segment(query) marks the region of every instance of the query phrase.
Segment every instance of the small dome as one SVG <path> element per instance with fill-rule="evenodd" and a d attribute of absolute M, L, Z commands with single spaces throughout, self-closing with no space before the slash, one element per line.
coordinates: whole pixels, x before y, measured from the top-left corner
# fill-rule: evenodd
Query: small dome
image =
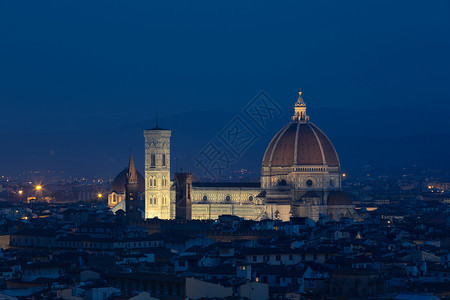
<path fill-rule="evenodd" d="M 328 197 L 328 205 L 352 205 L 353 203 L 351 199 L 347 193 L 340 191 L 333 191 Z"/>
<path fill-rule="evenodd" d="M 126 168 L 118 174 L 113 181 L 111 186 L 110 188 L 110 192 L 123 193 L 125 192 L 125 188 L 127 180 L 127 178 L 128 168 Z M 138 191 L 141 192 L 145 192 L 145 180 L 143 176 L 138 172 L 137 171 L 138 179 Z"/>

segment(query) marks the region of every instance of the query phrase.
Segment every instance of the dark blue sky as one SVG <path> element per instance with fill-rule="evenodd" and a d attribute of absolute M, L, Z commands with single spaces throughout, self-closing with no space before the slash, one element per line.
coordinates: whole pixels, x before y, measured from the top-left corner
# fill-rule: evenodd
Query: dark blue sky
<path fill-rule="evenodd" d="M 444 1 L 290 1 L 0 1 L 0 134 L 40 132 L 87 128 L 153 118 L 157 107 L 162 116 L 201 110 L 238 111 L 261 90 L 265 90 L 284 106 L 295 101 L 297 88 L 302 88 L 308 104 L 317 107 L 363 109 L 391 106 L 412 106 L 425 105 L 450 109 L 450 1 Z"/>

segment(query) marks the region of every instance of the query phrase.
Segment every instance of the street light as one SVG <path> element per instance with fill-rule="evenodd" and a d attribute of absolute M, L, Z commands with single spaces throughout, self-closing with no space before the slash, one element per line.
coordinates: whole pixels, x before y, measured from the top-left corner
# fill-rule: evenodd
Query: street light
<path fill-rule="evenodd" d="M 35 186 L 36 193 L 35 197 L 36 195 L 36 201 L 40 201 L 42 198 L 42 193 L 43 187 L 40 185 L 36 185 L 38 186 Z"/>

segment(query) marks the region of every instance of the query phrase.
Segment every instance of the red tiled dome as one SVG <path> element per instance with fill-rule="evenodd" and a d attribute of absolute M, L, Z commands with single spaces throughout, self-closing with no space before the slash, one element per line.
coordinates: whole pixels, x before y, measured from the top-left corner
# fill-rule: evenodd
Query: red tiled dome
<path fill-rule="evenodd" d="M 339 191 L 334 191 L 328 196 L 328 200 L 327 204 L 330 205 L 351 205 L 353 204 L 351 198 L 345 192 Z"/>
<path fill-rule="evenodd" d="M 127 180 L 127 178 L 128 168 L 126 168 L 118 174 L 113 181 L 111 186 L 110 188 L 110 192 L 124 193 L 125 191 L 125 187 Z M 145 192 L 145 180 L 143 176 L 138 172 L 137 171 L 138 179 L 138 191 L 141 192 Z"/>
<path fill-rule="evenodd" d="M 288 167 L 296 165 L 327 165 L 333 167 L 340 167 L 338 156 L 333 145 L 324 133 L 316 126 L 312 123 L 308 122 L 297 122 L 293 121 L 288 124 L 279 131 L 272 140 L 266 150 L 263 160 L 262 167 Z"/>

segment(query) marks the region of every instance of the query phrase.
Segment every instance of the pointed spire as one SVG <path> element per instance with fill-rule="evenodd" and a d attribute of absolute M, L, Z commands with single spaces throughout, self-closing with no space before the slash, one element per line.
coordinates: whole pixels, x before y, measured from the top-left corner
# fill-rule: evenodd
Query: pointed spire
<path fill-rule="evenodd" d="M 303 99 L 302 95 L 302 91 L 300 90 L 298 93 L 299 95 L 294 107 L 294 116 L 292 117 L 292 121 L 301 122 L 308 122 L 309 120 L 309 116 L 307 116 L 306 111 L 306 104 Z"/>
<path fill-rule="evenodd" d="M 127 179 L 127 183 L 137 183 L 138 181 L 137 173 L 135 167 L 132 152 L 130 148 L 130 159 L 128 168 Z"/>
<path fill-rule="evenodd" d="M 300 91 L 298 93 L 299 95 L 296 103 L 295 106 L 305 106 L 306 108 L 306 105 L 304 101 L 302 96 L 302 92 L 300 88 Z"/>

